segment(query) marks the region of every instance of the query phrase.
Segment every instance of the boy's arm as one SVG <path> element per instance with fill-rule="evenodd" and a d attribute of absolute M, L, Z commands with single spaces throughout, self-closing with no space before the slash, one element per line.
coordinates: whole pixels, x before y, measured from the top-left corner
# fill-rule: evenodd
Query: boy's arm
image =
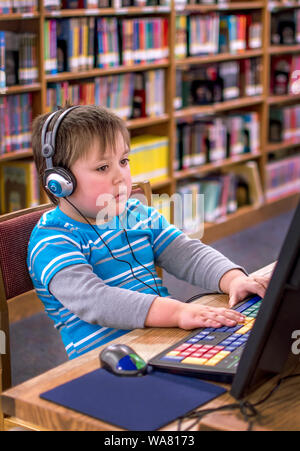
<path fill-rule="evenodd" d="M 144 323 L 150 307 L 153 301 L 157 296 L 153 291 L 153 295 L 107 285 L 93 271 L 91 266 L 87 264 L 70 265 L 58 272 L 52 279 L 49 285 L 49 290 L 65 307 L 84 321 L 93 324 L 98 324 L 102 326 L 123 329 L 131 329 L 144 327 Z"/>
<path fill-rule="evenodd" d="M 194 285 L 216 292 L 226 292 L 220 284 L 221 280 L 225 274 L 232 270 L 236 270 L 240 274 L 247 274 L 245 269 L 235 264 L 219 252 L 209 246 L 204 244 L 200 240 L 194 239 L 190 239 L 186 234 L 182 233 L 172 241 L 162 252 L 156 260 L 155 263 L 179 279 L 184 280 Z"/>
<path fill-rule="evenodd" d="M 49 286 L 50 292 L 67 308 L 84 321 L 95 324 L 122 329 L 130 329 L 147 327 L 177 327 L 188 329 L 199 327 L 218 327 L 222 325 L 231 326 L 242 320 L 243 316 L 231 310 L 214 308 L 197 304 L 185 304 L 174 299 L 143 293 L 106 285 L 98 276 L 93 273 L 91 266 L 86 264 L 69 266 L 58 272 L 53 278 Z"/>

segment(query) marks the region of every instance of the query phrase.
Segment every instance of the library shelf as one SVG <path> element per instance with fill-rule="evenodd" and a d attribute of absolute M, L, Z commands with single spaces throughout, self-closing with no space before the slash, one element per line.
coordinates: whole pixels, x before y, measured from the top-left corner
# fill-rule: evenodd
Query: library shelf
<path fill-rule="evenodd" d="M 134 15 L 157 14 L 163 15 L 164 14 L 169 14 L 171 10 L 169 6 L 160 5 L 162 6 L 129 7 L 111 8 L 80 9 L 65 9 L 50 11 L 45 11 L 45 18 L 65 18 L 72 17 L 95 16 L 116 16 L 123 15 L 127 16 Z"/>
<path fill-rule="evenodd" d="M 299 53 L 300 51 L 300 44 L 296 44 L 292 45 L 275 45 L 277 46 L 271 45 L 269 48 L 269 54 L 272 55 L 286 54 L 295 53 Z"/>
<path fill-rule="evenodd" d="M 197 174 L 201 174 L 213 171 L 213 170 L 222 168 L 227 167 L 260 158 L 262 154 L 259 152 L 248 153 L 244 155 L 237 155 L 218 161 L 209 163 L 199 166 L 176 171 L 174 171 L 174 177 L 177 181 Z"/>
<path fill-rule="evenodd" d="M 290 140 L 292 141 L 287 141 L 275 143 L 268 143 L 266 150 L 267 153 L 271 153 L 275 152 L 289 149 L 300 146 L 300 140 L 294 141 Z"/>
<path fill-rule="evenodd" d="M 161 69 L 165 69 L 169 67 L 169 62 L 166 60 L 162 62 L 140 64 L 136 64 L 128 66 L 117 66 L 105 69 L 99 68 L 89 70 L 85 71 L 71 72 L 63 72 L 52 75 L 46 75 L 46 82 L 55 82 L 73 80 L 103 76 L 125 73 L 133 72 L 137 72 L 150 70 Z"/>
<path fill-rule="evenodd" d="M 266 204 L 271 205 L 271 206 L 276 203 L 284 201 L 289 198 L 296 197 L 296 198 L 300 196 L 300 189 L 298 188 L 293 188 L 288 191 L 279 195 L 272 199 L 266 199 Z"/>
<path fill-rule="evenodd" d="M 31 149 L 26 149 L 22 150 L 14 151 L 6 153 L 0 155 L 0 163 L 7 161 L 16 160 L 20 159 L 21 158 L 25 158 L 32 157 L 33 155 L 33 153 Z"/>
<path fill-rule="evenodd" d="M 276 12 L 277 10 L 284 9 L 298 8 L 300 7 L 300 3 L 298 3 L 294 1 L 287 1 L 283 3 L 284 2 L 278 1 L 273 1 L 269 2 L 268 8 L 270 12 Z"/>
<path fill-rule="evenodd" d="M 40 14 L 37 12 L 29 12 L 25 13 L 13 13 L 5 14 L 1 13 L 0 18 L 0 25 L 1 23 L 1 22 L 6 21 L 23 20 L 36 19 L 40 17 Z"/>
<path fill-rule="evenodd" d="M 0 88 L 0 96 L 2 95 L 19 94 L 27 92 L 31 92 L 40 91 L 41 89 L 41 84 L 39 83 L 33 83 L 35 84 L 23 85 L 17 85 L 4 88 Z"/>
<path fill-rule="evenodd" d="M 240 208 L 234 213 L 228 215 L 225 220 L 215 223 L 205 223 L 204 228 L 204 234 L 202 238 L 198 232 L 188 235 L 192 238 L 201 239 L 204 243 L 208 244 L 225 237 L 239 232 L 244 229 L 254 226 L 259 223 L 281 214 L 296 207 L 300 199 L 300 192 L 296 193 L 292 193 L 272 201 L 265 201 L 263 205 L 258 207 L 252 206 L 245 206 Z"/>
<path fill-rule="evenodd" d="M 235 2 L 231 2 L 229 1 L 222 4 L 198 5 L 185 5 L 182 9 L 181 6 L 176 7 L 176 12 L 179 12 L 183 10 L 189 12 L 195 12 L 204 13 L 212 11 L 222 11 L 227 10 L 231 11 L 236 10 L 241 10 L 261 9 L 264 5 L 264 1 L 257 1 Z"/>
<path fill-rule="evenodd" d="M 291 93 L 287 95 L 272 95 L 267 98 L 267 103 L 270 105 L 281 104 L 285 104 L 292 103 L 296 101 L 299 102 L 300 100 L 300 94 L 293 94 Z"/>
<path fill-rule="evenodd" d="M 194 106 L 188 107 L 178 110 L 174 113 L 174 117 L 178 119 L 186 118 L 187 116 L 208 115 L 213 115 L 219 112 L 223 112 L 228 111 L 234 109 L 246 107 L 259 104 L 263 102 L 263 96 L 255 96 L 251 97 L 241 97 L 237 99 L 229 100 L 213 104 L 208 105 Z"/>
<path fill-rule="evenodd" d="M 154 125 L 161 124 L 168 122 L 170 118 L 168 114 L 164 114 L 156 117 L 147 117 L 143 118 L 131 119 L 126 121 L 127 128 L 132 129 L 138 128 L 147 127 Z"/>
<path fill-rule="evenodd" d="M 262 56 L 262 49 L 257 49 L 253 50 L 246 50 L 242 52 L 238 53 L 224 53 L 212 55 L 187 57 L 183 59 L 178 59 L 175 63 L 177 67 L 186 66 L 197 64 L 203 64 L 221 62 L 225 61 L 245 59 L 250 58 Z"/>
<path fill-rule="evenodd" d="M 170 177 L 166 177 L 164 180 L 153 182 L 152 183 L 150 179 L 151 185 L 151 189 L 154 190 L 158 190 L 162 188 L 166 188 L 168 186 L 172 183 L 172 178 Z"/>

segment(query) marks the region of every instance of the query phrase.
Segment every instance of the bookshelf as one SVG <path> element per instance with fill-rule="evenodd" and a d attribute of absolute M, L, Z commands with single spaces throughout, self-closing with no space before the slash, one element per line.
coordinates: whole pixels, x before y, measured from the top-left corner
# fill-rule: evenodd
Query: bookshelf
<path fill-rule="evenodd" d="M 62 83 L 83 83 L 88 80 L 125 74 L 143 74 L 150 71 L 160 70 L 164 72 L 165 100 L 164 113 L 150 117 L 126 119 L 127 125 L 133 137 L 149 133 L 169 137 L 168 173 L 165 179 L 152 184 L 153 191 L 170 195 L 177 192 L 178 184 L 190 177 L 209 174 L 221 169 L 229 170 L 233 166 L 252 161 L 257 163 L 263 189 L 266 190 L 266 170 L 270 156 L 275 154 L 293 149 L 300 150 L 300 138 L 283 142 L 269 142 L 269 131 L 270 109 L 294 106 L 300 103 L 300 94 L 273 95 L 270 88 L 272 73 L 271 63 L 273 58 L 282 55 L 300 55 L 300 44 L 286 45 L 271 45 L 271 29 L 272 15 L 280 11 L 292 11 L 300 8 L 300 2 L 292 1 L 228 1 L 212 4 L 185 4 L 171 0 L 170 4 L 157 6 L 136 6 L 105 8 L 52 10 L 45 9 L 43 0 L 38 0 L 37 10 L 20 13 L 0 14 L 0 30 L 12 32 L 34 32 L 37 36 L 37 52 L 38 80 L 33 83 L 25 85 L 16 85 L 0 88 L 0 99 L 8 96 L 29 93 L 32 99 L 32 117 L 47 111 L 47 87 Z M 122 19 L 148 19 L 163 18 L 168 20 L 168 56 L 157 61 L 138 63 L 127 65 L 120 64 L 113 67 L 91 69 L 74 72 L 66 71 L 53 74 L 46 73 L 44 58 L 45 37 L 44 28 L 47 21 L 82 17 L 93 18 L 102 17 Z M 259 148 L 253 152 L 230 156 L 200 165 L 177 170 L 174 166 L 177 141 L 176 133 L 177 127 L 182 121 L 191 122 L 239 113 L 240 109 L 245 113 L 257 112 L 260 121 Z M 215 14 L 254 14 L 259 15 L 262 26 L 261 45 L 257 48 L 246 48 L 242 51 L 190 56 L 178 58 L 175 54 L 176 38 L 176 16 L 181 15 L 188 17 Z M 237 98 L 229 99 L 206 105 L 191 105 L 176 109 L 174 105 L 176 94 L 176 71 L 189 71 L 209 65 L 217 65 L 232 61 L 241 62 L 255 59 L 261 60 L 261 93 L 254 95 L 241 95 Z M 266 201 L 260 206 L 245 206 L 213 223 L 206 223 L 203 241 L 210 242 L 277 214 L 294 206 L 299 196 L 297 192 L 291 192 L 273 201 Z M 29 147 L 0 155 L 0 165 L 8 161 L 15 161 L 32 158 L 32 152 Z M 47 201 L 45 195 L 41 195 L 41 202 Z M 193 237 L 200 236 L 194 233 Z"/>

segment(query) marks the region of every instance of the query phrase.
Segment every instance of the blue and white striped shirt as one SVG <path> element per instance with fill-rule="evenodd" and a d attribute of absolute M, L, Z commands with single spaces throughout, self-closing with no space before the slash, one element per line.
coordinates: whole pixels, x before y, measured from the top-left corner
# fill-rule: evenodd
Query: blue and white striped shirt
<path fill-rule="evenodd" d="M 155 268 L 155 262 L 164 249 L 182 232 L 174 226 L 169 224 L 165 218 L 155 209 L 144 205 L 136 199 L 129 198 L 124 212 L 103 226 L 96 227 L 99 233 L 111 250 L 114 256 L 130 263 L 136 276 L 149 286 L 145 285 L 133 277 L 129 265 L 124 262 L 115 261 L 106 246 L 90 225 L 73 220 L 62 212 L 58 207 L 44 214 L 32 232 L 28 248 L 27 264 L 37 294 L 44 304 L 47 314 L 54 321 L 54 325 L 60 332 L 69 357 L 74 358 L 88 351 L 106 343 L 128 332 L 124 330 L 115 329 L 85 322 L 69 310 L 56 298 L 50 292 L 49 285 L 53 277 L 62 269 L 75 264 L 89 264 L 95 273 L 107 286 L 123 288 L 146 294 L 155 294 L 156 287 L 152 276 L 142 265 L 149 269 L 154 275 L 161 296 L 169 296 L 168 290 L 162 286 L 162 281 L 157 275 Z M 134 259 L 123 230 L 125 226 L 129 241 L 138 262 Z"/>

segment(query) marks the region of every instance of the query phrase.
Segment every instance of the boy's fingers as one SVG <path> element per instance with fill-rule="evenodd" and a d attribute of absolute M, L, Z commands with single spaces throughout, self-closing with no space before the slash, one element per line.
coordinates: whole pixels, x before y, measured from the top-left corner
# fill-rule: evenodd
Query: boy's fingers
<path fill-rule="evenodd" d="M 236 296 L 238 295 L 231 295 L 229 299 L 229 307 L 231 308 L 236 305 L 239 301 L 238 297 Z"/>
<path fill-rule="evenodd" d="M 264 287 L 266 289 L 267 289 L 269 282 L 270 281 L 265 279 L 267 278 L 256 276 L 252 278 L 254 279 L 253 280 Z"/>

